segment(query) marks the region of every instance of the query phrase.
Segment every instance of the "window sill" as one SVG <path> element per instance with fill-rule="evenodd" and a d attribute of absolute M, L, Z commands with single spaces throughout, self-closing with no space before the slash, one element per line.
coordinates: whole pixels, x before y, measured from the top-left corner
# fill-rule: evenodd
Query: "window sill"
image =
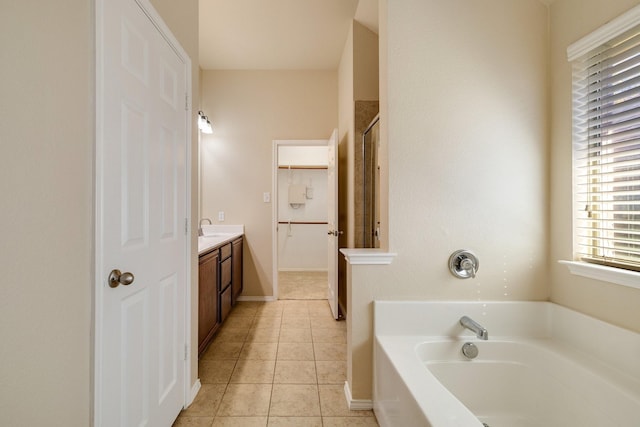
<path fill-rule="evenodd" d="M 559 263 L 567 266 L 567 267 L 572 274 L 616 284 L 633 288 L 640 289 L 640 273 L 628 270 L 576 261 L 570 261 L 560 260 Z"/>

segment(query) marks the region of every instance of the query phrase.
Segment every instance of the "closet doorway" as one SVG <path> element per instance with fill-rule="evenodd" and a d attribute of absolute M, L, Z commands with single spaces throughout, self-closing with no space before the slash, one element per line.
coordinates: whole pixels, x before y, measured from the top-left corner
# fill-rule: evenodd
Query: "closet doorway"
<path fill-rule="evenodd" d="M 274 142 L 274 259 L 274 294 L 279 299 L 305 300 L 310 299 L 328 299 L 328 246 L 327 229 L 328 199 L 328 140 L 279 140 Z"/>

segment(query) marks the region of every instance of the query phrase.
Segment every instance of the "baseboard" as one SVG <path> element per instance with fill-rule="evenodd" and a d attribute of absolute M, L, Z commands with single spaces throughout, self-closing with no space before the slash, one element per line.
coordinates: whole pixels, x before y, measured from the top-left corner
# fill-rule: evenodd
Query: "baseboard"
<path fill-rule="evenodd" d="M 270 302 L 275 301 L 278 299 L 273 296 L 242 296 L 238 297 L 237 301 L 264 302 Z"/>
<path fill-rule="evenodd" d="M 353 399 L 352 397 L 349 385 L 347 381 L 345 381 L 344 391 L 347 402 L 349 409 L 357 411 L 362 410 L 373 410 L 373 400 Z"/>
<path fill-rule="evenodd" d="M 325 272 L 329 271 L 325 268 L 282 268 L 278 269 L 278 272 Z"/>
<path fill-rule="evenodd" d="M 191 388 L 190 397 L 189 395 L 188 401 L 185 406 L 185 409 L 191 405 L 195 399 L 201 387 L 201 383 L 199 378 L 198 378 Z"/>

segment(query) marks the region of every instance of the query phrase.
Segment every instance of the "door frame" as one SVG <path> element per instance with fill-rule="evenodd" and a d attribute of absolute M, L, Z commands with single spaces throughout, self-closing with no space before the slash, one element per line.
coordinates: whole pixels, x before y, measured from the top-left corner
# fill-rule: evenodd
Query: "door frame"
<path fill-rule="evenodd" d="M 272 290 L 272 300 L 278 300 L 278 265 L 279 261 L 278 254 L 278 208 L 279 204 L 278 183 L 278 147 L 283 146 L 328 146 L 329 139 L 311 139 L 301 140 L 272 140 L 272 195 L 271 199 L 272 205 L 272 262 L 273 276 L 272 281 L 273 285 Z"/>
<path fill-rule="evenodd" d="M 101 408 L 100 383 L 100 371 L 102 367 L 100 347 L 102 343 L 102 304 L 101 297 L 106 281 L 104 275 L 102 246 L 102 184 L 103 180 L 102 157 L 102 131 L 104 124 L 102 120 L 101 103 L 103 92 L 101 88 L 102 76 L 102 47 L 104 43 L 102 23 L 102 5 L 109 0 L 94 0 L 95 68 L 94 93 L 95 97 L 94 184 L 94 241 L 92 313 L 92 323 L 91 328 L 93 336 L 90 367 L 92 380 L 91 399 L 91 425 L 97 425 L 100 419 Z M 191 251 L 192 231 L 192 124 L 192 63 L 189 56 L 149 0 L 131 0 L 136 2 L 165 40 L 184 63 L 186 68 L 185 131 L 185 213 L 185 242 L 183 263 L 185 263 L 184 330 L 185 353 L 182 374 L 184 378 L 183 407 L 187 407 L 193 400 L 199 388 L 199 380 L 192 391 L 191 377 L 192 330 L 191 313 L 192 309 L 191 298 L 192 279 L 191 268 L 193 255 Z"/>

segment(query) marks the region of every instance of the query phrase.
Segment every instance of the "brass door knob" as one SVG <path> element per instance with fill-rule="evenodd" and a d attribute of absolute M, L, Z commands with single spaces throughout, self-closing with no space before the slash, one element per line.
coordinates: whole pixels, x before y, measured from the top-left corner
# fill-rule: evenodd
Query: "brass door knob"
<path fill-rule="evenodd" d="M 121 270 L 113 269 L 109 275 L 108 280 L 109 286 L 112 288 L 116 288 L 121 284 L 127 286 L 134 282 L 135 278 L 133 274 L 129 272 L 121 273 Z"/>

